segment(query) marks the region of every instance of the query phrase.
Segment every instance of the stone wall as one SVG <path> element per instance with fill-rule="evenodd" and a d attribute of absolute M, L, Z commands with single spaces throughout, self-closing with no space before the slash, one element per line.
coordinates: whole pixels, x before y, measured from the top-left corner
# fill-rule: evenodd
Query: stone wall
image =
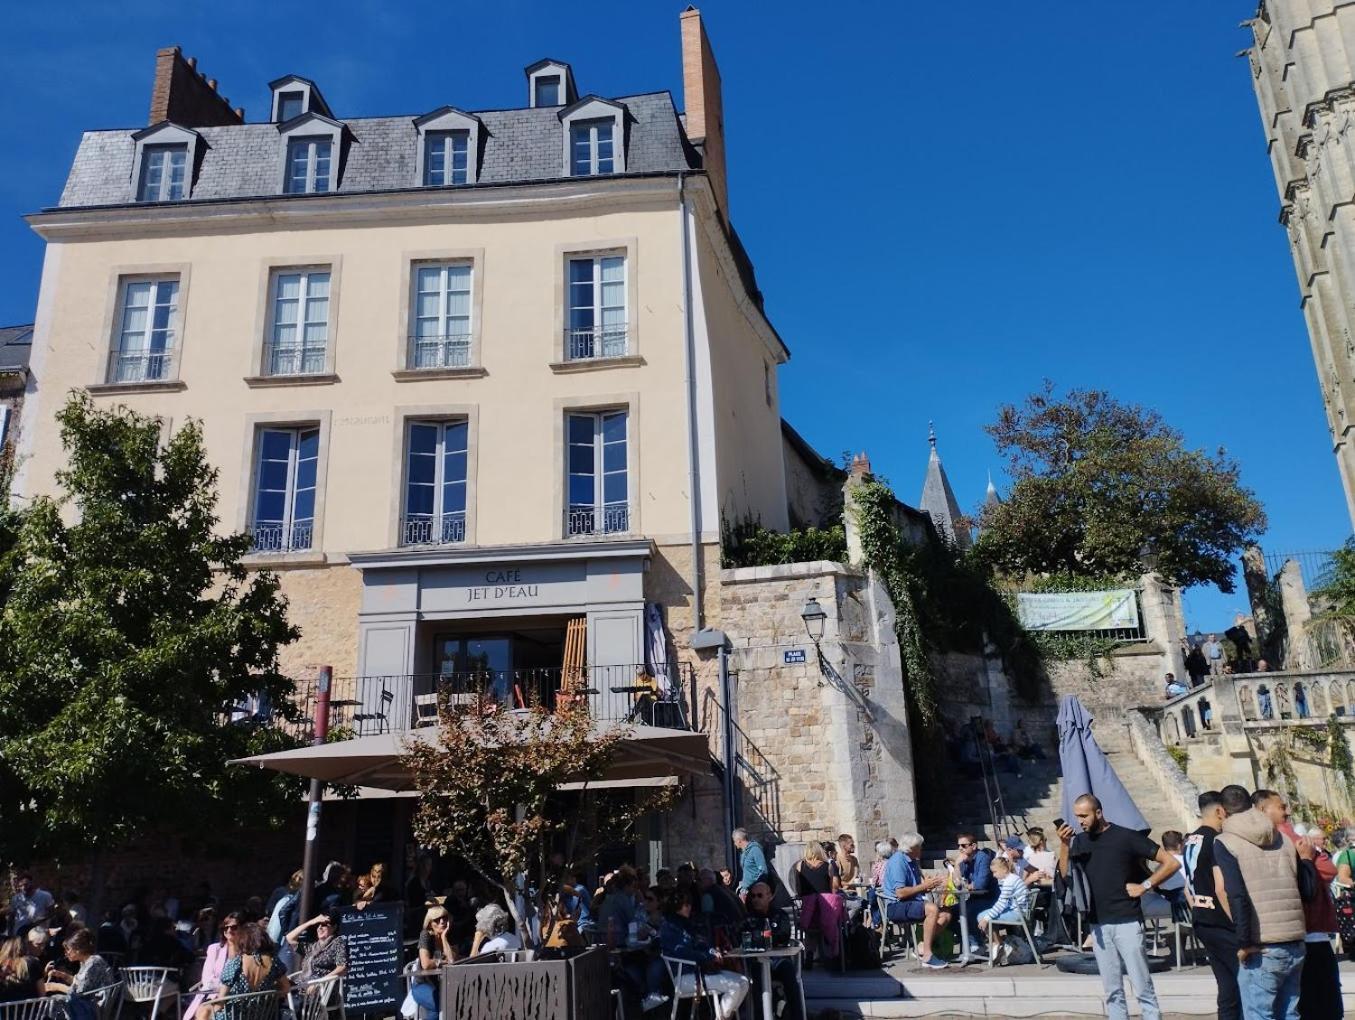
<path fill-rule="evenodd" d="M 738 751 L 748 764 L 740 766 L 742 822 L 750 829 L 778 840 L 826 839 L 845 831 L 869 836 L 916 827 L 916 802 L 900 660 L 894 632 L 893 609 L 881 586 L 862 572 L 835 563 L 822 562 L 721 571 L 721 626 L 731 639 Z M 800 611 L 813 596 L 829 616 L 818 649 L 808 637 Z"/>
<path fill-rule="evenodd" d="M 1167 752 L 1153 724 L 1140 712 L 1128 712 L 1126 732 L 1130 748 L 1152 778 L 1170 810 L 1179 816 L 1182 825 L 1186 825 L 1198 816 L 1198 797 L 1201 790 L 1180 768 Z"/>
<path fill-rule="evenodd" d="M 332 665 L 336 676 L 352 676 L 358 667 L 358 618 L 362 583 L 361 572 L 345 563 L 318 567 L 282 570 L 279 574 L 281 589 L 288 601 L 288 618 L 302 632 L 298 641 L 284 648 L 280 656 L 283 672 L 299 680 L 313 679 L 322 665 Z"/>

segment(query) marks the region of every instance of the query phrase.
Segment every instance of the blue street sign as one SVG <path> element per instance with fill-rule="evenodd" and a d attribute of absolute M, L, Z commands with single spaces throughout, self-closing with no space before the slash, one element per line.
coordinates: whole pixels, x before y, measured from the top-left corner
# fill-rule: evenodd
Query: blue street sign
<path fill-rule="evenodd" d="M 783 661 L 785 664 L 806 663 L 806 653 L 804 649 L 797 648 L 784 651 L 783 656 Z"/>

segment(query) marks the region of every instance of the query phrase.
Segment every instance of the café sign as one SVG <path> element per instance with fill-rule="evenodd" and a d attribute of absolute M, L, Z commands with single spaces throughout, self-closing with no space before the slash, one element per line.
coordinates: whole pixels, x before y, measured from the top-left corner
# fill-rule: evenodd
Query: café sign
<path fill-rule="evenodd" d="M 537 599 L 540 595 L 540 584 L 524 582 L 521 568 L 496 568 L 483 571 L 483 584 L 473 584 L 466 587 L 466 599 L 467 603 L 513 601 L 523 599 Z"/>

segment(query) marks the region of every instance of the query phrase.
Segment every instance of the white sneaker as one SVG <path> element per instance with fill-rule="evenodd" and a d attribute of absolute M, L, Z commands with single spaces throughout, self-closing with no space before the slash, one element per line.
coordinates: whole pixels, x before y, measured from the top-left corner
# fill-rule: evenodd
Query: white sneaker
<path fill-rule="evenodd" d="M 669 1001 L 669 997 L 664 994 L 656 992 L 651 992 L 645 996 L 642 1002 L 642 1010 L 646 1012 L 661 1006 Z"/>

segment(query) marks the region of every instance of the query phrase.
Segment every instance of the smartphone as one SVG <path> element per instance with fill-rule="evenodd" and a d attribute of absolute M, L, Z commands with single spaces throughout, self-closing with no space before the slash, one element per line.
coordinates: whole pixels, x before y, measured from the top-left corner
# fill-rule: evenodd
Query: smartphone
<path fill-rule="evenodd" d="M 1060 829 L 1066 824 L 1064 819 L 1060 818 L 1054 818 L 1053 825 L 1056 831 L 1056 832 Z"/>

